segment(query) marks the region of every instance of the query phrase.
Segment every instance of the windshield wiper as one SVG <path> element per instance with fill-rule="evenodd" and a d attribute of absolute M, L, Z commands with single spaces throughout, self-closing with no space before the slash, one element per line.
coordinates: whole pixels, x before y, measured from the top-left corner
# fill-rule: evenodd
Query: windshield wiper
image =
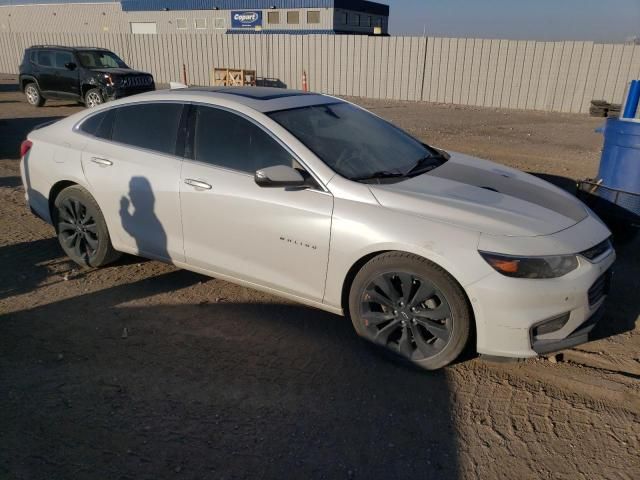
<path fill-rule="evenodd" d="M 351 177 L 350 180 L 357 181 L 365 181 L 369 180 L 389 178 L 403 177 L 407 176 L 403 173 L 399 172 L 383 171 L 377 171 L 363 176 L 357 177 Z"/>
<path fill-rule="evenodd" d="M 441 165 L 446 161 L 446 157 L 436 154 L 430 154 L 420 159 L 407 171 L 402 175 L 407 176 L 414 176 L 428 172 L 436 168 Z"/>

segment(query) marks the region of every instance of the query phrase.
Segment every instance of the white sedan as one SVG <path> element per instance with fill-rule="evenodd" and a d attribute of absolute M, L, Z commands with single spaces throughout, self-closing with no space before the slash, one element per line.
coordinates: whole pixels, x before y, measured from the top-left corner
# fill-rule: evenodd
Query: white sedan
<path fill-rule="evenodd" d="M 602 309 L 615 256 L 606 226 L 577 199 L 544 181 L 511 168 L 456 153 L 448 153 L 425 144 L 364 109 L 334 97 L 280 89 L 243 87 L 235 88 L 194 88 L 159 91 L 108 103 L 35 130 L 22 145 L 22 177 L 31 211 L 54 226 L 65 254 L 81 265 L 99 267 L 115 260 L 121 252 L 148 257 L 278 295 L 350 318 L 358 335 L 395 352 L 426 369 L 436 369 L 454 361 L 472 337 L 478 353 L 495 357 L 531 357 L 585 342 Z"/>

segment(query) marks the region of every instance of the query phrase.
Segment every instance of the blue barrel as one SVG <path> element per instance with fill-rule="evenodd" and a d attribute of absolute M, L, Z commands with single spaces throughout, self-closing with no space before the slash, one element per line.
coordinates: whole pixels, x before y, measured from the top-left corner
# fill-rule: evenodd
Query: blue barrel
<path fill-rule="evenodd" d="M 640 215 L 640 122 L 625 121 L 610 117 L 606 122 L 604 130 L 604 143 L 598 175 L 598 179 L 601 185 L 608 188 L 598 189 L 593 193 L 635 214 Z"/>

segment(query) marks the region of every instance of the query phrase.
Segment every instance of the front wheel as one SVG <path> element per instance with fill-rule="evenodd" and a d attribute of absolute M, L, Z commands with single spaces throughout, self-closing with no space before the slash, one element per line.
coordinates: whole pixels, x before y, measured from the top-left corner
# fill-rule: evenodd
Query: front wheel
<path fill-rule="evenodd" d="M 87 108 L 92 108 L 101 104 L 105 102 L 104 101 L 101 91 L 97 88 L 94 88 L 87 91 L 85 95 L 85 104 Z"/>
<path fill-rule="evenodd" d="M 363 266 L 354 279 L 349 296 L 349 313 L 356 332 L 362 337 L 395 353 L 428 370 L 438 369 L 450 363 L 458 357 L 468 341 L 472 316 L 471 310 L 462 288 L 449 274 L 438 266 L 419 256 L 401 252 L 389 252 L 375 257 Z"/>
<path fill-rule="evenodd" d="M 60 245 L 68 256 L 76 263 L 82 266 L 97 267 L 103 266 L 115 261 L 121 254 L 113 249 L 105 220 L 95 199 L 82 187 L 75 185 L 63 190 L 56 198 L 54 204 L 55 208 L 53 218 Z"/>

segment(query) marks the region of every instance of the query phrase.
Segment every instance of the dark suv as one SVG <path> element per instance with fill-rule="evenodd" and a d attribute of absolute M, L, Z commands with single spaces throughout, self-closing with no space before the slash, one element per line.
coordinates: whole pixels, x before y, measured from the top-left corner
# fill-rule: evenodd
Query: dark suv
<path fill-rule="evenodd" d="M 107 101 L 155 89 L 154 78 L 149 74 L 131 69 L 115 54 L 109 50 L 98 48 L 51 46 L 33 46 L 25 50 L 20 70 L 19 82 L 21 88 L 30 104 L 40 108 L 47 99 L 65 99 L 83 102 L 88 107 L 92 107 Z"/>

